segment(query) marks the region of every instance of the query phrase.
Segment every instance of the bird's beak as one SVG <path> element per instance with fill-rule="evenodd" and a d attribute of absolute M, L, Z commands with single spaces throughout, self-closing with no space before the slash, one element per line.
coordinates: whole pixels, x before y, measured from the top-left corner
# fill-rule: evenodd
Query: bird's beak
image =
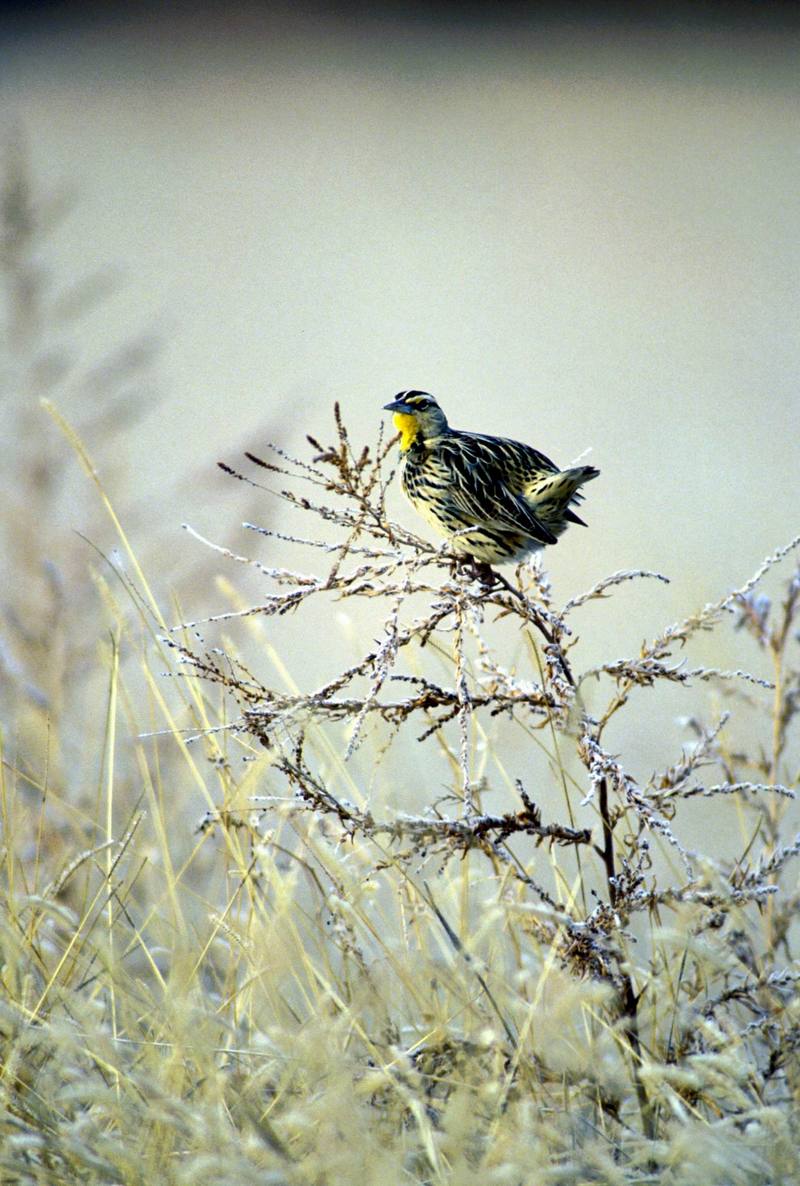
<path fill-rule="evenodd" d="M 384 406 L 384 410 L 403 412 L 404 411 L 408 411 L 407 405 L 400 401 L 395 400 Z"/>

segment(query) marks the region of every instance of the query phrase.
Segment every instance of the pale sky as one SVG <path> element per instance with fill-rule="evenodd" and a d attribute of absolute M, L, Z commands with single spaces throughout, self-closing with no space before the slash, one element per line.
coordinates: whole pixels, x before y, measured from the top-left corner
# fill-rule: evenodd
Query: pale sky
<path fill-rule="evenodd" d="M 363 440 L 373 439 L 386 399 L 409 385 L 434 391 L 456 426 L 522 438 L 565 465 L 588 448 L 603 477 L 587 493 L 588 532 L 571 532 L 547 558 L 565 595 L 618 567 L 656 567 L 675 578 L 659 604 L 667 618 L 741 581 L 798 527 L 800 145 L 798 36 L 792 28 L 653 30 L 428 24 L 385 19 L 370 26 L 312 19 L 280 20 L 243 13 L 228 23 L 165 24 L 153 16 L 129 23 L 71 25 L 67 17 L 10 39 L 0 86 L 4 118 L 27 134 L 37 183 L 76 190 L 77 207 L 46 244 L 46 263 L 58 286 L 98 268 L 120 268 L 126 283 L 72 335 L 87 366 L 140 329 L 160 336 L 164 346 L 155 372 L 161 401 L 118 446 L 132 471 L 131 499 L 157 507 L 166 530 L 188 518 L 203 529 L 219 521 L 217 477 L 203 494 L 197 479 L 273 433 L 300 449 L 307 431 L 326 436 L 334 398 Z M 53 396 L 79 421 L 87 395 L 68 384 Z"/>

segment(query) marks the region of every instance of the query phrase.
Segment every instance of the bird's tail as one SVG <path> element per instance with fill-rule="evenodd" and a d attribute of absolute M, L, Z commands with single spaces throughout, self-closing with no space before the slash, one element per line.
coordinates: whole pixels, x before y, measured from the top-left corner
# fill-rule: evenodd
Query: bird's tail
<path fill-rule="evenodd" d="M 585 522 L 571 509 L 571 505 L 581 502 L 580 486 L 599 476 L 600 471 L 593 466 L 579 466 L 554 473 L 541 475 L 527 496 L 537 515 L 555 534 L 560 534 L 570 522 L 586 526 Z"/>

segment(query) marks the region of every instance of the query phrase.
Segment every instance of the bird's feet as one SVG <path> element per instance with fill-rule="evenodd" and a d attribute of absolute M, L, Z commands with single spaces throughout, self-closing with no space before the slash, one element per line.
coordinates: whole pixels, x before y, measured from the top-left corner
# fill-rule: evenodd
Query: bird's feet
<path fill-rule="evenodd" d="M 471 580 L 477 580 L 481 585 L 483 590 L 486 594 L 499 589 L 504 589 L 515 597 L 523 601 L 525 600 L 524 595 L 516 588 L 500 573 L 493 569 L 488 562 L 478 560 L 471 556 L 455 556 L 452 562 L 452 570 L 453 574 L 459 571 L 466 573 Z"/>
<path fill-rule="evenodd" d="M 459 571 L 464 572 L 470 579 L 479 581 L 487 591 L 504 582 L 500 574 L 496 573 L 489 563 L 477 560 L 471 556 L 455 556 L 452 563 L 452 570 L 453 574 Z"/>

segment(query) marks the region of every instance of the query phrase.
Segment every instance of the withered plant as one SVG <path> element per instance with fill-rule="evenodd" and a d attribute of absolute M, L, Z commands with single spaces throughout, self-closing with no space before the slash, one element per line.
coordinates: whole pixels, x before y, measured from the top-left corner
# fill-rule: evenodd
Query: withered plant
<path fill-rule="evenodd" d="M 205 827 L 244 830 L 252 842 L 254 878 L 269 862 L 301 861 L 328 902 L 339 954 L 384 1002 L 361 1017 L 356 999 L 335 1004 L 362 1034 L 365 1065 L 394 1067 L 372 1104 L 383 1109 L 386 1091 L 418 1099 L 420 1081 L 434 1132 L 456 1087 L 470 1091 L 476 1111 L 463 1142 L 474 1170 L 497 1165 L 497 1130 L 547 1117 L 553 1181 L 607 1180 L 595 1159 L 598 1139 L 622 1175 L 673 1174 L 664 1181 L 689 1181 L 676 1168 L 688 1132 L 746 1147 L 742 1181 L 765 1181 L 793 1141 L 786 1107 L 798 1098 L 797 883 L 800 830 L 789 814 L 797 782 L 796 720 L 800 699 L 797 631 L 800 571 L 791 576 L 783 600 L 773 604 L 759 588 L 769 571 L 800 544 L 800 536 L 770 556 L 750 581 L 643 643 L 638 654 L 584 669 L 574 623 L 581 605 L 611 596 L 622 583 L 665 576 L 645 571 L 618 571 L 559 607 L 541 563 L 488 580 L 388 516 L 393 440 L 355 447 L 337 406 L 334 444 L 308 439 L 313 452 L 306 460 L 275 446 L 246 473 L 223 464 L 230 476 L 263 489 L 267 506 L 280 499 L 306 529 L 284 531 L 245 524 L 266 546 L 263 552 L 302 550 L 312 559 L 302 572 L 211 545 L 223 558 L 255 570 L 267 587 L 255 602 L 176 627 L 166 639 L 185 673 L 221 688 L 234 707 L 227 721 L 201 733 L 231 765 L 237 744 L 248 761 L 260 748 L 267 760 L 249 798 L 208 813 Z M 429 968 L 430 1006 L 404 1021 L 390 1009 L 380 971 L 381 951 L 360 891 L 335 874 L 320 848 L 341 852 L 344 844 L 365 883 L 401 897 L 408 920 L 424 917 L 448 950 L 446 1008 Z M 728 706 L 708 722 L 693 714 L 688 743 L 643 781 L 607 745 L 608 729 L 633 699 L 662 684 L 719 687 Z M 238 620 L 267 622 L 270 645 L 279 650 L 278 618 L 309 615 L 291 673 L 313 672 L 330 643 L 333 603 L 362 604 L 354 613 L 363 640 L 356 659 L 318 686 L 287 686 L 285 673 L 268 680 L 229 642 L 205 644 L 203 637 Z M 687 663 L 684 652 L 697 634 L 729 626 L 749 632 L 771 677 Z M 516 737 L 491 773 L 480 752 L 496 745 L 498 720 Z M 766 733 L 746 752 L 730 724 L 742 715 Z M 731 857 L 714 842 L 734 814 L 742 840 Z M 543 752 L 530 777 L 500 779 L 499 769 Z M 401 745 L 410 736 L 423 748 L 415 769 L 432 772 L 422 789 Z M 704 833 L 698 838 L 687 806 L 700 797 L 709 802 Z M 386 771 L 392 794 L 375 804 L 374 769 Z M 443 753 L 451 776 L 442 794 L 439 762 Z M 559 1178 L 569 1164 L 594 1177 Z M 549 998 L 548 982 L 562 998 L 569 1018 Z"/>

